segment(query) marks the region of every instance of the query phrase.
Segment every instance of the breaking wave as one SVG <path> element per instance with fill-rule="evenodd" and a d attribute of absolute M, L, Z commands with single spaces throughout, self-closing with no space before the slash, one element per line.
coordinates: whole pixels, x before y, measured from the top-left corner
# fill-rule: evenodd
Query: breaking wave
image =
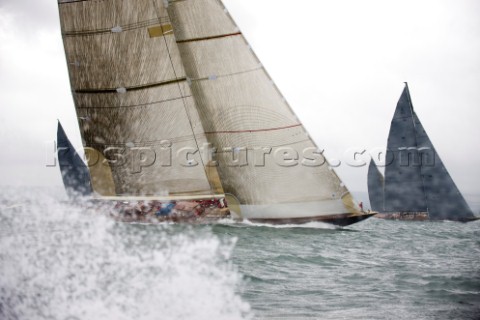
<path fill-rule="evenodd" d="M 242 225 L 256 227 L 265 227 L 281 229 L 297 228 L 318 229 L 327 229 L 331 230 L 335 229 L 339 229 L 340 228 L 334 225 L 322 222 L 310 222 L 302 224 L 276 224 L 260 223 L 252 222 L 248 220 L 245 220 L 241 222 Z"/>
<path fill-rule="evenodd" d="M 133 225 L 117 223 L 98 213 L 95 208 L 69 204 L 59 200 L 58 194 L 48 194 L 41 191 L 20 194 L 12 190 L 5 190 L 0 205 L 0 319 L 58 319 L 62 320 L 97 319 L 251 319 L 250 307 L 240 296 L 243 279 L 230 260 L 236 239 L 221 239 L 214 235 L 208 227 L 204 227 L 199 231 L 185 226 L 171 225 Z"/>

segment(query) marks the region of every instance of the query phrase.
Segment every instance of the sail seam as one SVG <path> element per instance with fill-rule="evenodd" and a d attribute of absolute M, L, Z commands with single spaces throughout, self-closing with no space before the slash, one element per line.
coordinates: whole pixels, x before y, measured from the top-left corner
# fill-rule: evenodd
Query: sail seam
<path fill-rule="evenodd" d="M 190 97 L 193 97 L 190 95 L 186 95 L 188 96 L 183 96 L 175 98 L 164 100 L 160 100 L 142 104 L 131 105 L 123 106 L 106 106 L 100 107 L 96 106 L 86 107 L 78 107 L 78 109 L 108 109 L 127 108 L 131 108 L 142 107 L 151 105 L 164 103 L 182 99 Z"/>
<path fill-rule="evenodd" d="M 138 86 L 126 87 L 126 91 L 135 91 L 145 89 L 172 84 L 178 83 L 188 80 L 185 78 L 177 78 L 179 79 L 175 79 L 162 82 L 147 84 Z M 118 88 L 106 88 L 102 89 L 79 89 L 73 91 L 76 93 L 94 94 L 101 93 L 118 93 Z"/>
<path fill-rule="evenodd" d="M 234 33 L 224 34 L 220 35 L 205 37 L 193 38 L 189 39 L 177 40 L 176 42 L 177 44 L 193 42 L 204 41 L 222 38 L 241 35 L 243 34 L 240 32 L 236 32 Z"/>
<path fill-rule="evenodd" d="M 397 117 L 392 119 L 392 122 L 398 120 L 407 119 L 412 117 L 409 116 L 406 116 L 402 117 Z"/>
<path fill-rule="evenodd" d="M 121 31 L 129 31 L 138 29 L 146 27 L 158 25 L 164 23 L 168 23 L 171 21 L 167 18 L 155 18 L 157 19 L 152 19 L 144 21 L 126 25 L 122 26 L 117 26 L 121 28 Z M 106 28 L 102 29 L 93 30 L 73 31 L 67 31 L 63 33 L 65 37 L 83 36 L 87 36 L 101 34 L 108 34 L 112 33 L 112 28 Z"/>
<path fill-rule="evenodd" d="M 83 2 L 92 1 L 90 0 L 62 0 L 58 1 L 58 4 L 62 5 L 63 4 L 67 4 L 79 2 Z"/>
<path fill-rule="evenodd" d="M 300 124 L 297 124 L 281 127 L 268 128 L 260 129 L 241 130 L 221 131 L 213 131 L 205 132 L 205 134 L 216 134 L 225 133 L 229 134 L 234 133 L 245 133 L 262 132 L 273 131 L 286 129 L 302 126 L 302 124 L 298 123 Z"/>
<path fill-rule="evenodd" d="M 295 142 L 286 143 L 275 145 L 268 145 L 269 148 L 275 148 L 287 146 L 290 146 L 305 142 L 310 142 L 310 139 L 302 139 L 304 140 L 293 141 Z M 257 148 L 264 147 L 266 146 L 257 145 L 259 146 L 245 146 L 241 147 L 246 149 L 244 150 L 254 150 Z M 226 153 L 231 153 L 231 151 L 229 151 L 218 150 L 215 152 L 219 154 Z"/>
<path fill-rule="evenodd" d="M 130 143 L 133 143 L 134 147 L 152 146 L 156 146 L 156 145 L 160 146 L 166 142 L 164 141 L 172 142 L 170 143 L 178 142 L 193 141 L 193 135 L 191 136 L 187 136 L 175 138 L 167 138 L 160 140 L 145 141 L 140 143 L 138 142 L 124 142 L 108 143 L 110 142 L 100 143 L 96 142 L 90 143 L 87 140 L 87 145 L 90 146 L 125 146 Z"/>

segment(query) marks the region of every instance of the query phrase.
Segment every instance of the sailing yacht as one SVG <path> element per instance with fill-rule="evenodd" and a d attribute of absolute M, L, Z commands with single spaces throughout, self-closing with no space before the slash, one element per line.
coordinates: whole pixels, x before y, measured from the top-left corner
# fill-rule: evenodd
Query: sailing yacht
<path fill-rule="evenodd" d="M 311 221 L 323 221 L 341 225 L 347 225 L 371 217 L 358 207 L 349 191 L 329 165 L 254 53 L 225 7 L 220 0 L 113 0 L 93 1 L 59 0 L 59 8 L 62 32 L 72 91 L 88 164 L 93 198 L 123 204 L 154 202 L 162 206 L 168 203 L 198 203 L 222 209 L 227 206 L 233 218 L 270 223 L 303 223 Z"/>
<path fill-rule="evenodd" d="M 370 163 L 368 174 L 368 190 L 372 210 L 381 212 L 375 217 L 389 219 L 414 220 L 444 220 L 469 221 L 477 219 L 470 208 L 445 167 L 414 110 L 407 82 L 397 105 L 391 124 L 388 140 L 386 157 L 385 176 L 384 179 L 373 160 Z"/>

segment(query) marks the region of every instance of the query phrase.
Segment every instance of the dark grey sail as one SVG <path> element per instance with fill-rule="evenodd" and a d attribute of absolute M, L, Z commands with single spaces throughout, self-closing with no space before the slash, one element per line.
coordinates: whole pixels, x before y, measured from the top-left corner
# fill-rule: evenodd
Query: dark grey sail
<path fill-rule="evenodd" d="M 370 206 L 373 211 L 380 212 L 384 212 L 384 179 L 378 168 L 373 160 L 371 160 L 368 171 L 368 192 L 369 196 Z"/>
<path fill-rule="evenodd" d="M 58 160 L 65 189 L 70 197 L 75 197 L 79 195 L 85 196 L 90 195 L 92 191 L 89 172 L 87 167 L 76 151 L 66 135 L 64 130 L 59 121 L 58 123 L 57 134 L 57 144 Z"/>
<path fill-rule="evenodd" d="M 388 138 L 386 159 L 385 178 L 385 185 L 384 212 L 427 212 L 427 206 L 421 168 L 421 159 L 418 151 L 413 116 L 413 109 L 407 85 L 405 88 L 398 102 L 394 116 L 392 120 Z"/>
<path fill-rule="evenodd" d="M 422 161 L 421 172 L 423 176 L 427 205 L 430 219 L 437 220 L 457 220 L 464 221 L 474 219 L 475 216 L 462 195 L 442 162 L 416 114 L 413 114 L 417 143 Z"/>

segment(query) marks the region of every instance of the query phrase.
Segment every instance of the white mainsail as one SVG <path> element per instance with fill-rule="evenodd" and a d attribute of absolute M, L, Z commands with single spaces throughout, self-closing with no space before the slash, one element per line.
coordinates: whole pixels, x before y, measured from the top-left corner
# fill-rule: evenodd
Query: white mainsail
<path fill-rule="evenodd" d="M 59 2 L 62 31 L 73 94 L 81 131 L 88 156 L 94 191 L 104 196 L 165 196 L 194 195 L 199 198 L 222 194 L 221 186 L 210 174 L 214 169 L 207 167 L 200 153 L 194 155 L 200 164 L 194 167 L 171 158 L 184 148 L 197 149 L 207 142 L 186 77 L 166 10 L 162 2 L 149 0 L 124 1 L 118 0 L 90 1 L 63 1 Z"/>
<path fill-rule="evenodd" d="M 170 0 L 167 8 L 172 24 L 178 47 L 198 110 L 209 141 L 218 151 L 219 173 L 225 192 L 237 196 L 244 217 L 266 219 L 295 218 L 357 212 L 351 196 L 338 177 L 323 159 L 318 166 L 305 166 L 299 161 L 294 165 L 280 165 L 273 160 L 273 155 L 284 152 L 286 146 L 295 151 L 293 158 L 302 156 L 305 150 L 314 150 L 318 149 L 253 52 L 221 1 L 217 0 Z M 246 157 L 243 165 L 229 165 L 237 150 L 237 157 Z M 260 151 L 265 149 L 265 163 L 257 164 Z"/>

